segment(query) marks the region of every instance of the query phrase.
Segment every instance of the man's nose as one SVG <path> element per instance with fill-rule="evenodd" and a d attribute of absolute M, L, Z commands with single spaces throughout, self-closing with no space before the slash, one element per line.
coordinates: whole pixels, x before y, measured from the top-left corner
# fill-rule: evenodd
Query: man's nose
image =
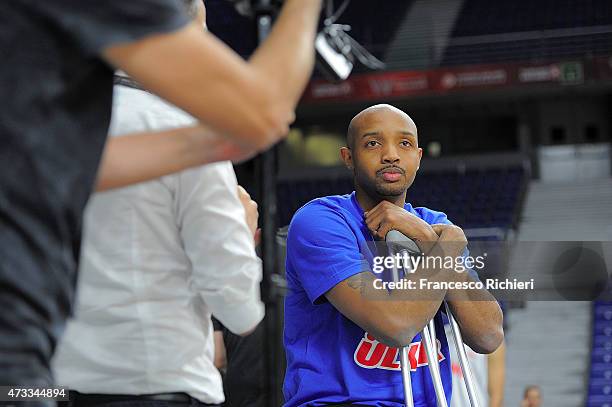
<path fill-rule="evenodd" d="M 382 159 L 383 163 L 390 164 L 399 162 L 400 158 L 396 148 L 394 147 L 396 146 L 386 146 L 384 150 L 383 151 Z"/>

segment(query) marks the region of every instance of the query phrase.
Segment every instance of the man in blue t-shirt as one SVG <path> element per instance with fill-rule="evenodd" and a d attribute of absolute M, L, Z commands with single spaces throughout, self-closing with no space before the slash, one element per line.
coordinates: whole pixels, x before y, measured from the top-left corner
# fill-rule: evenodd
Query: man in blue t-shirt
<path fill-rule="evenodd" d="M 349 195 L 325 197 L 313 200 L 300 209 L 293 218 L 288 232 L 286 270 L 289 292 L 286 298 L 284 339 L 288 363 L 284 386 L 285 406 L 357 405 L 395 407 L 404 406 L 404 400 L 398 347 L 408 346 L 414 406 L 436 406 L 436 398 L 419 332 L 435 316 L 440 368 L 447 399 L 450 400 L 451 380 L 448 346 L 438 311 L 443 300 L 447 301 L 461 327 L 465 343 L 478 352 L 489 353 L 495 350 L 503 340 L 502 315 L 497 302 L 484 290 L 471 290 L 470 297 L 481 301 L 460 300 L 461 290 L 429 289 L 407 293 L 400 290 L 373 290 L 374 275 L 364 254 L 369 242 L 384 239 L 388 231 L 397 230 L 415 241 L 423 252 L 431 256 L 461 256 L 467 243 L 463 230 L 451 224 L 444 213 L 405 204 L 406 192 L 414 180 L 423 153 L 418 144 L 416 125 L 406 113 L 390 105 L 377 105 L 365 109 L 352 119 L 347 134 L 347 146 L 341 149 L 342 159 L 354 175 L 355 191 Z M 437 270 L 418 268 L 410 278 L 425 278 L 432 283 L 445 282 L 466 283 L 475 278 L 467 273 L 450 273 L 441 264 Z"/>

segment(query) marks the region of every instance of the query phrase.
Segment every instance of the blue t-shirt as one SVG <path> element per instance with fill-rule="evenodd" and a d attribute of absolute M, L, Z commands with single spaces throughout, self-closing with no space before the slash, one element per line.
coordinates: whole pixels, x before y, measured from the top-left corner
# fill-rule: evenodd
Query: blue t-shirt
<path fill-rule="evenodd" d="M 351 276 L 370 269 L 361 253 L 365 245 L 373 240 L 364 221 L 363 211 L 353 194 L 330 196 L 313 200 L 301 208 L 293 218 L 288 232 L 286 266 L 286 275 L 289 291 L 285 301 L 285 319 L 284 338 L 287 360 L 287 369 L 283 389 L 287 407 L 324 405 L 332 403 L 353 403 L 371 406 L 398 407 L 405 406 L 398 350 L 382 344 L 342 314 L 326 300 L 324 294 L 336 285 Z M 421 348 L 419 333 L 413 340 L 409 349 L 413 398 L 415 407 L 436 406 L 436 396 L 427 365 L 425 350 Z M 442 378 L 447 400 L 450 405 L 451 385 L 451 372 L 449 352 L 442 322 L 439 314 L 435 319 L 440 351 L 438 356 Z M 451 224 L 444 213 L 405 204 L 405 209 L 430 224 L 442 223 Z"/>

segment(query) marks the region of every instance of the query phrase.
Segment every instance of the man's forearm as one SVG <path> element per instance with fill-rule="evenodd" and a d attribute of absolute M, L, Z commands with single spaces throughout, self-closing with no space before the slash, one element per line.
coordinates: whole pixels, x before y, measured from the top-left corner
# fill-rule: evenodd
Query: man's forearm
<path fill-rule="evenodd" d="M 96 190 L 101 191 L 125 186 L 154 179 L 193 167 L 219 161 L 238 158 L 244 152 L 230 142 L 202 126 L 188 127 L 156 132 L 145 132 L 110 138 L 107 142 L 98 172 Z"/>
<path fill-rule="evenodd" d="M 464 342 L 477 352 L 484 353 L 490 353 L 498 348 L 503 339 L 502 313 L 497 301 L 486 289 L 475 290 L 458 289 L 440 290 L 429 289 L 416 291 L 417 298 L 405 303 L 402 307 L 406 313 L 413 316 L 412 321 L 419 332 L 436 313 L 442 301 L 446 300 L 461 329 Z M 440 283 L 451 283 L 466 284 L 474 281 L 468 273 L 457 273 L 453 266 L 439 269 L 420 269 L 406 278 L 418 285 L 423 278 L 435 288 Z M 443 231 L 438 240 L 434 243 L 430 237 L 423 237 L 428 240 L 418 242 L 419 246 L 429 257 L 440 258 L 457 258 L 466 246 L 462 242 L 455 241 Z M 391 298 L 407 295 L 400 291 L 390 293 Z"/>
<path fill-rule="evenodd" d="M 408 292 L 403 292 L 398 290 L 391 292 L 390 298 L 395 299 L 404 299 L 402 306 L 405 315 L 411 315 L 413 326 L 416 333 L 420 332 L 423 328 L 436 314 L 442 302 L 446 297 L 449 290 L 441 289 L 429 288 L 425 289 L 412 290 Z M 460 283 L 464 280 L 463 276 L 455 272 L 453 267 L 448 267 L 444 262 L 440 268 L 419 267 L 415 272 L 407 275 L 406 280 L 413 281 L 416 287 L 420 287 L 421 280 L 425 280 L 432 287 L 443 286 L 444 283 Z M 427 242 L 420 242 L 421 247 L 426 246 L 428 250 L 427 256 L 436 258 L 455 257 L 456 253 L 461 253 L 465 246 L 464 242 L 454 241 L 452 235 L 446 236 L 444 233 L 435 243 L 431 241 Z"/>
<path fill-rule="evenodd" d="M 283 93 L 289 102 L 296 106 L 309 79 L 314 65 L 314 41 L 319 18 L 322 0 L 287 0 L 270 34 L 264 43 L 254 53 L 249 62 L 267 78 L 272 86 L 277 86 L 279 91 Z"/>
<path fill-rule="evenodd" d="M 356 281 L 353 283 L 367 289 L 362 292 L 371 301 L 370 305 L 376 318 L 370 323 L 369 332 L 391 346 L 405 346 L 410 343 L 414 336 L 434 317 L 447 294 L 447 290 L 443 288 L 444 283 L 460 283 L 463 277 L 452 268 L 443 263 L 438 267 L 426 267 L 422 264 L 412 273 L 407 274 L 404 278 L 407 289 L 397 289 L 389 291 L 377 289 L 374 285 L 375 276 L 368 272 L 358 276 L 366 281 Z M 456 240 L 456 235 L 451 231 L 443 233 L 435 243 L 429 242 L 430 249 L 428 256 L 444 257 L 449 256 L 453 257 L 462 252 L 465 246 L 465 242 Z M 428 283 L 428 288 L 420 288 L 422 279 Z"/>
<path fill-rule="evenodd" d="M 481 290 L 459 290 L 453 293 L 449 293 L 447 300 L 452 313 L 460 327 L 464 342 L 476 352 L 487 354 L 496 350 L 503 341 L 503 318 L 500 307 L 492 295 L 487 291 L 483 289 Z"/>

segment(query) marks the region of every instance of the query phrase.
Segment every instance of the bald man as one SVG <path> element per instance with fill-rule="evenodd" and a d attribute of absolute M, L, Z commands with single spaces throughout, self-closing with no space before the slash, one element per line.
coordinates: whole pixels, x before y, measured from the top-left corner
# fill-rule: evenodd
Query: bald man
<path fill-rule="evenodd" d="M 476 293 L 481 301 L 476 302 L 461 300 L 460 293 L 441 289 L 420 291 L 418 300 L 399 290 L 374 290 L 375 277 L 365 255 L 367 243 L 383 239 L 389 230 L 397 230 L 414 240 L 425 254 L 457 257 L 463 255 L 467 241 L 462 230 L 450 222 L 444 213 L 421 207 L 414 208 L 405 202 L 407 190 L 415 180 L 422 154 L 418 141 L 417 126 L 407 114 L 390 105 L 376 105 L 362 111 L 352 119 L 347 134 L 347 146 L 340 151 L 344 164 L 353 172 L 355 190 L 352 194 L 331 196 L 315 199 L 300 209 L 293 218 L 288 233 L 286 268 L 289 291 L 285 304 L 285 343 L 288 365 L 284 385 L 286 407 L 337 404 L 403 407 L 404 401 L 398 347 L 409 346 L 414 406 L 436 406 L 436 398 L 427 367 L 427 360 L 420 346 L 420 330 L 434 317 L 437 326 L 440 368 L 448 401 L 451 393 L 450 359 L 439 308 L 443 300 L 447 300 L 462 329 L 465 343 L 481 354 L 493 352 L 503 340 L 502 316 L 498 303 L 485 291 Z M 467 273 L 439 272 L 453 269 L 425 270 L 419 266 L 414 274 L 434 282 L 450 281 L 459 283 L 473 281 L 475 277 Z"/>

